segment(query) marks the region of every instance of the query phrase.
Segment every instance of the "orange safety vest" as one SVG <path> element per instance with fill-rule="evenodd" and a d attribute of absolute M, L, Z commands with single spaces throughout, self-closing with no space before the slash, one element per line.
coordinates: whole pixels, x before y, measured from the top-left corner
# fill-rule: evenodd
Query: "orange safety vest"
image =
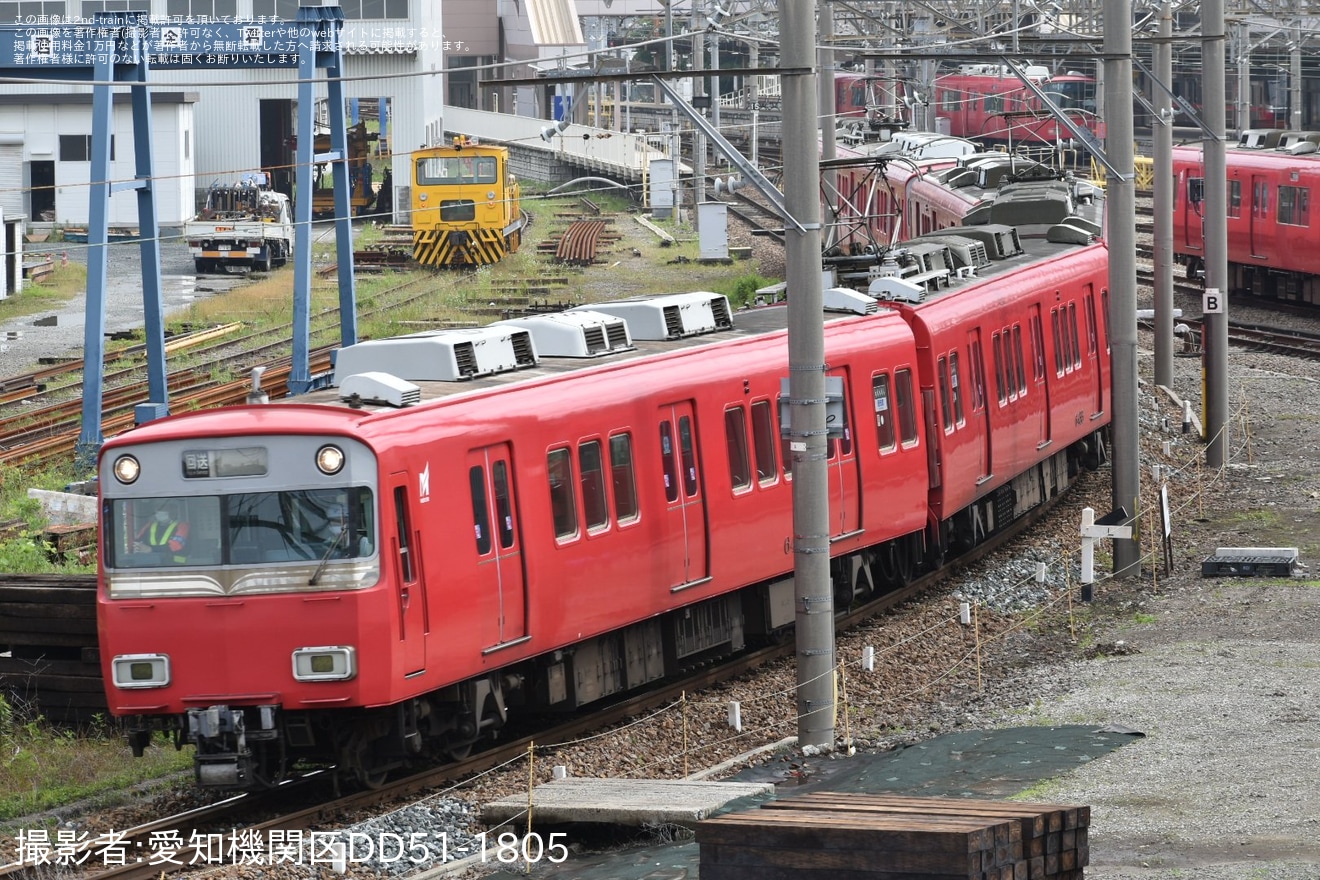
<path fill-rule="evenodd" d="M 148 545 L 154 548 L 166 548 L 178 529 L 179 521 L 169 521 L 163 529 L 159 528 L 162 524 L 156 521 L 151 521 L 146 537 Z M 188 560 L 185 555 L 177 554 L 173 556 L 173 561 L 177 563 L 184 563 Z"/>

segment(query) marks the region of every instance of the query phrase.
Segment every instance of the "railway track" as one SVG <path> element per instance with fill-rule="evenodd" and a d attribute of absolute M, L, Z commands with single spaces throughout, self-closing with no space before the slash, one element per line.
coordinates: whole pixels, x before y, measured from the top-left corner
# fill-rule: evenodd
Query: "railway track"
<path fill-rule="evenodd" d="M 342 796 L 333 795 L 328 773 L 315 772 L 299 777 L 272 791 L 243 795 L 114 833 L 114 850 L 126 853 L 152 853 L 162 839 L 181 842 L 170 848 L 170 862 L 149 858 L 113 865 L 87 865 L 87 880 L 149 880 L 199 864 L 206 864 L 218 833 L 224 838 L 224 852 L 229 853 L 230 839 L 264 837 L 271 829 L 304 830 L 329 823 L 345 821 L 343 817 L 412 798 L 420 793 L 447 789 L 460 781 L 522 759 L 537 745 L 569 742 L 670 705 L 682 698 L 794 654 L 795 646 L 792 641 L 765 646 L 722 663 L 699 670 L 656 689 L 615 702 L 603 709 L 516 737 L 462 761 L 434 767 L 387 782 L 378 788 Z M 1052 511 L 1052 506 L 1036 510 L 984 544 L 939 571 L 914 579 L 910 584 L 836 614 L 836 627 L 841 631 L 855 627 L 926 592 L 978 560 L 1013 541 Z M 106 837 L 84 840 L 68 855 L 69 862 L 94 862 L 93 855 L 105 851 Z M 0 878 L 27 876 L 28 867 L 12 866 L 0 870 Z"/>

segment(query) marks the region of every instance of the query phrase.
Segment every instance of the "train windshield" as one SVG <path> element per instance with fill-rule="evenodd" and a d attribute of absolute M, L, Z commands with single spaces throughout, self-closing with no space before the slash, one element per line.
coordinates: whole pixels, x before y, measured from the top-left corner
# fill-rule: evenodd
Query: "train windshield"
<path fill-rule="evenodd" d="M 417 184 L 421 186 L 460 184 L 493 184 L 497 182 L 498 171 L 496 158 L 492 156 L 459 155 L 439 157 L 424 157 L 417 160 L 416 167 Z"/>
<path fill-rule="evenodd" d="M 1094 81 L 1082 79 L 1060 81 L 1055 80 L 1044 86 L 1043 90 L 1060 109 L 1073 109 L 1094 112 L 1096 107 L 1095 94 L 1096 85 Z"/>
<path fill-rule="evenodd" d="M 377 542 L 372 491 L 363 487 L 203 496 L 119 499 L 111 503 L 105 547 L 107 565 L 112 568 L 246 565 L 362 558 L 374 555 Z"/>

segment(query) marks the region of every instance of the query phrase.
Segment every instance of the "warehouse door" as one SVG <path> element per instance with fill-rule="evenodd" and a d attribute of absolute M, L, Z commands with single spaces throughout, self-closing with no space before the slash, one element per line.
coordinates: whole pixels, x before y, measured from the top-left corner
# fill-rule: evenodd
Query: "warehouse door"
<path fill-rule="evenodd" d="M 682 401 L 662 406 L 659 412 L 659 434 L 664 496 L 666 503 L 666 528 L 661 540 L 663 564 L 668 567 L 670 587 L 691 586 L 708 580 L 707 529 L 701 463 L 699 459 L 693 401 Z"/>

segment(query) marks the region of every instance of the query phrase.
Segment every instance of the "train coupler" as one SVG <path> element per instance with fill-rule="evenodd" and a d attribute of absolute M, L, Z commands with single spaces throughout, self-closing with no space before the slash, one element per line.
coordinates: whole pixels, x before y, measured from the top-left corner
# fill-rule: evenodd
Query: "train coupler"
<path fill-rule="evenodd" d="M 248 745 L 249 740 L 269 740 L 277 737 L 276 706 L 242 707 L 213 706 L 205 709 L 191 709 L 187 712 L 186 735 L 196 748 L 194 766 L 197 785 L 206 788 L 248 788 L 258 782 L 258 760 Z"/>

